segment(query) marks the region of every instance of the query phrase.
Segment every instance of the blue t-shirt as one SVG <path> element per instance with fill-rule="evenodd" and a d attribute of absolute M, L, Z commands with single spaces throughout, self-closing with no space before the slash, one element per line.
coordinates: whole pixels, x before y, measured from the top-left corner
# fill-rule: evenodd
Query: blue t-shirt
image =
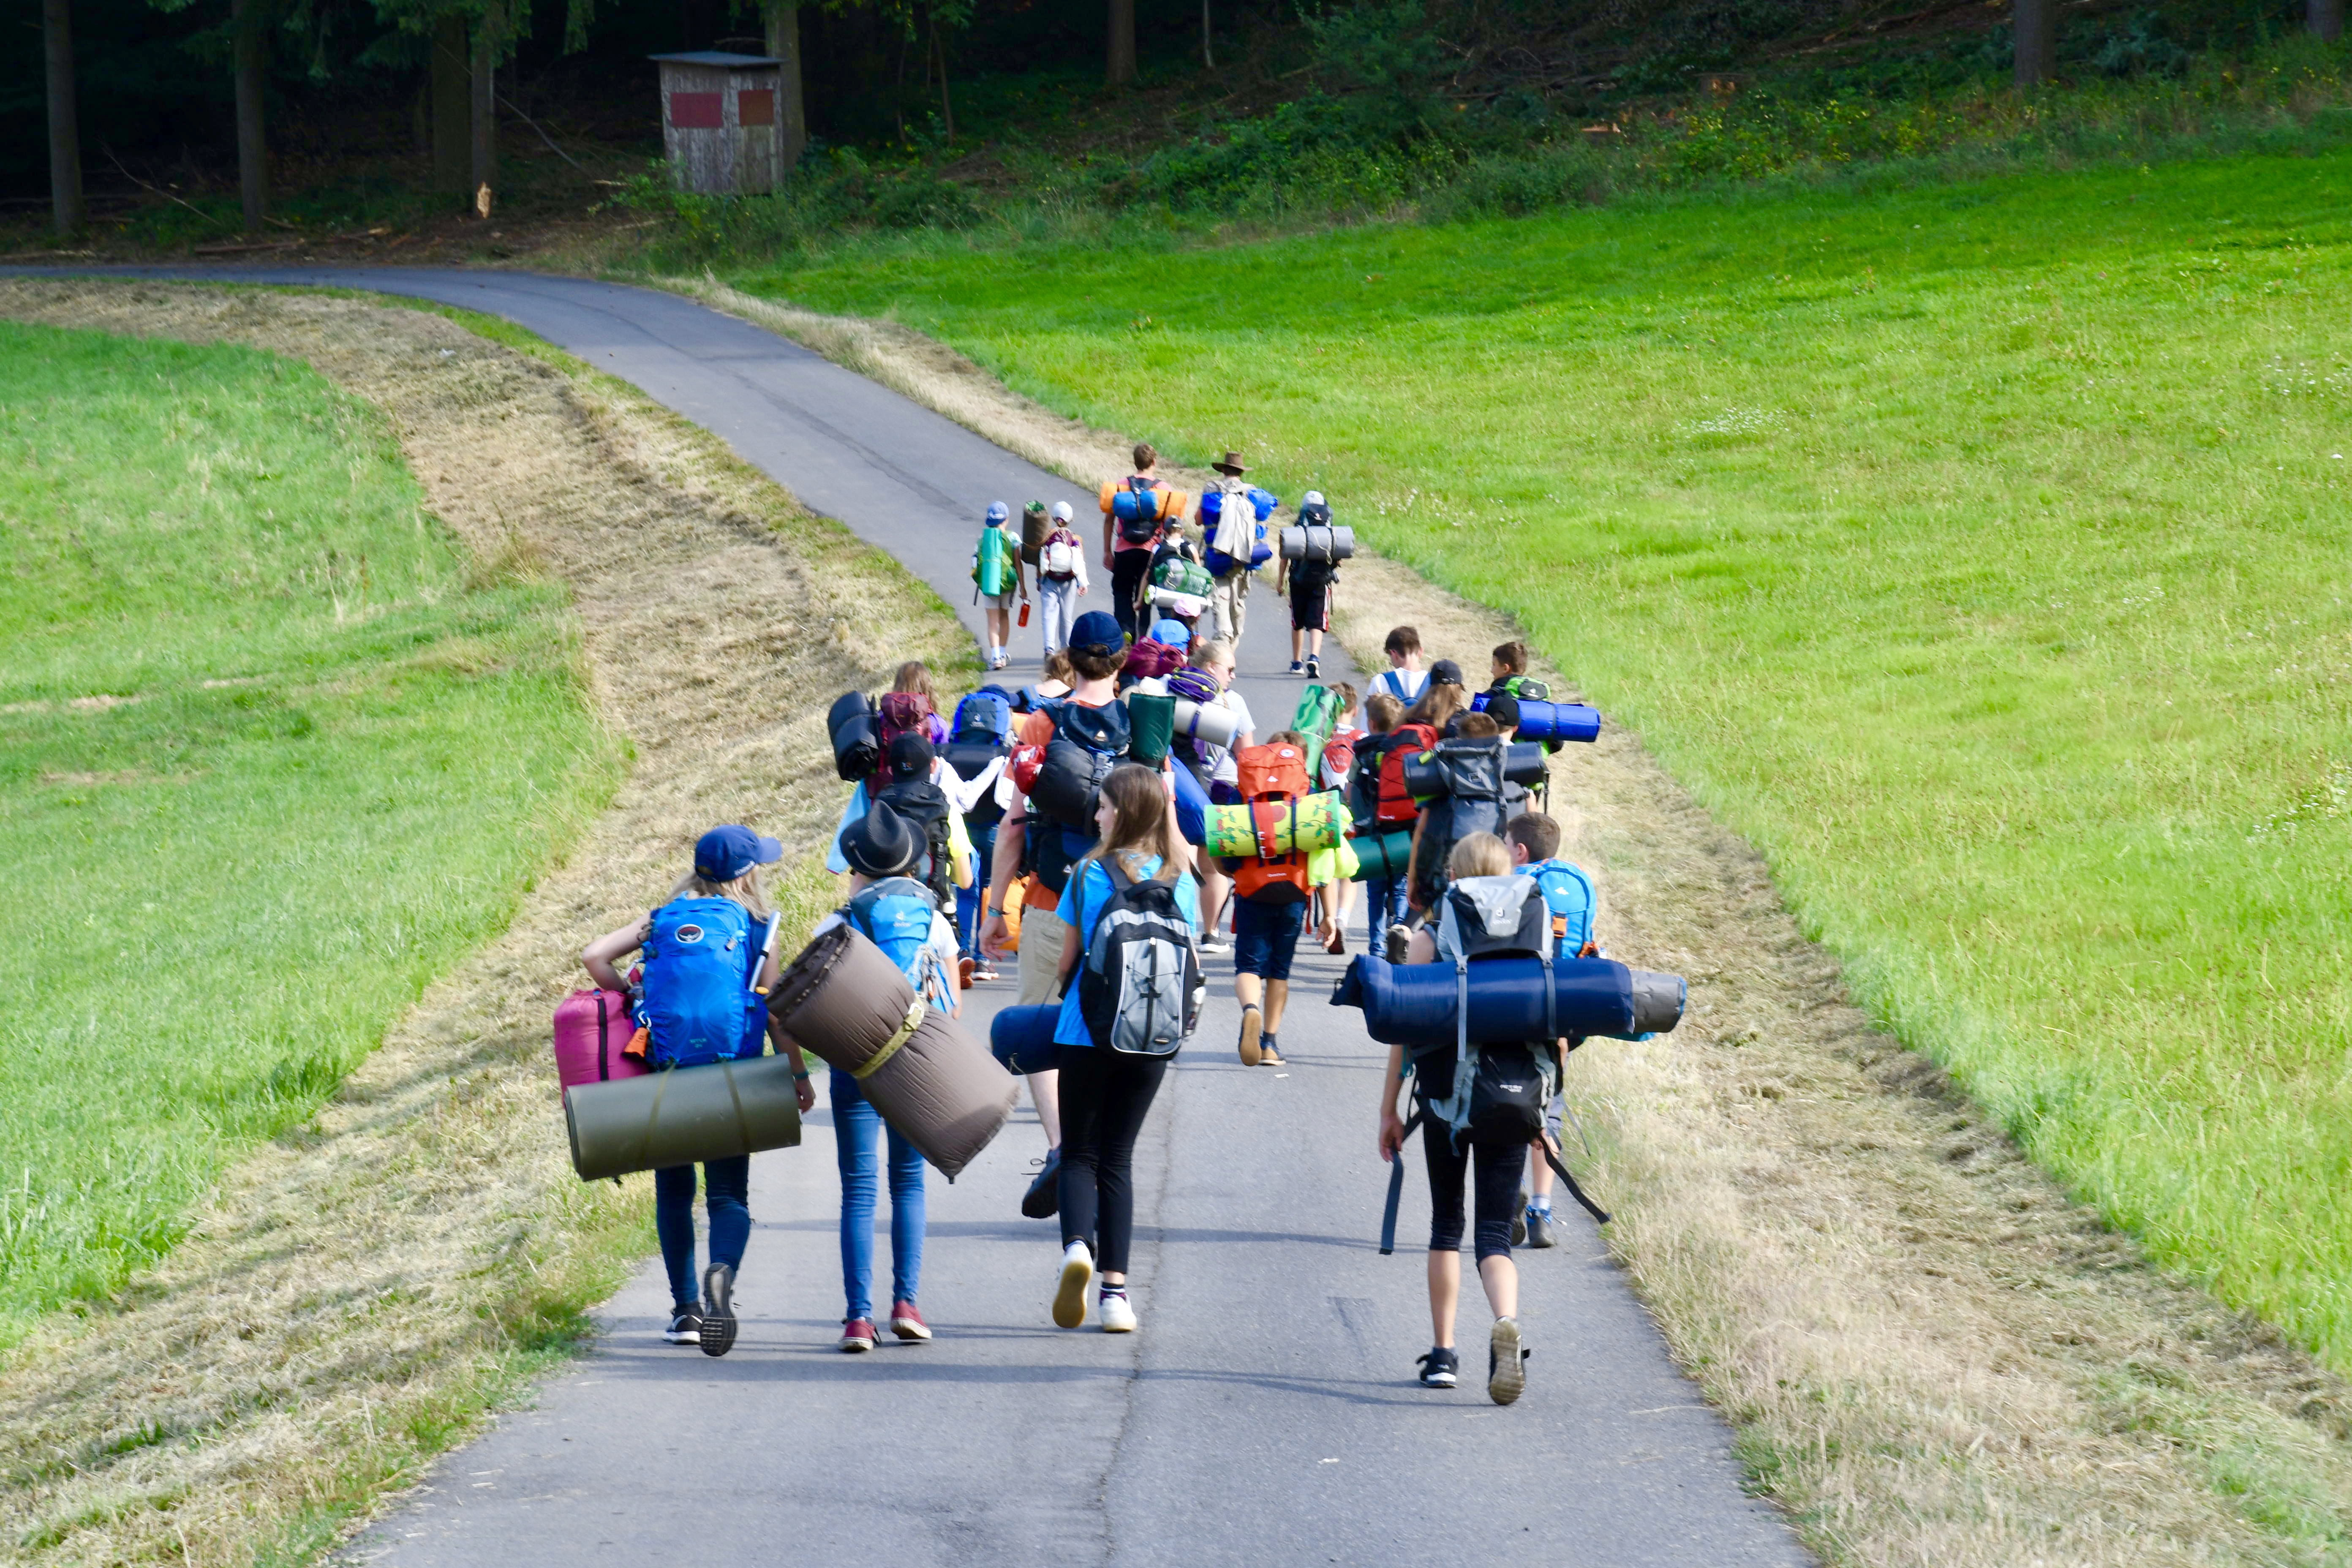
<path fill-rule="evenodd" d="M 1081 973 L 1085 951 L 1095 924 L 1114 891 L 1109 873 L 1099 861 L 1088 860 L 1069 878 L 1057 910 L 1058 917 L 1071 928 L 1065 940 L 1078 946 Z M 1054 1038 L 1058 1045 L 1091 1046 L 1095 1043 L 1079 1010 L 1080 973 L 1074 973 L 1068 993 L 1063 997 Z M 1174 884 L 1176 902 L 1197 940 L 1198 933 L 1198 884 L 1191 871 L 1181 872 Z M 1162 865 L 1160 857 L 1148 857 L 1137 866 L 1121 867 L 1131 877 L 1139 869 L 1144 879 L 1156 875 Z"/>

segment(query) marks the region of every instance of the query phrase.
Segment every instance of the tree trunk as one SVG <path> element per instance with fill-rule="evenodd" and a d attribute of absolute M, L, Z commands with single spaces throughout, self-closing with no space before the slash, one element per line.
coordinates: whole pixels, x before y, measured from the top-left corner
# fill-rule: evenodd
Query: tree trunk
<path fill-rule="evenodd" d="M 436 20 L 430 49 L 433 170 L 431 182 L 436 192 L 462 195 L 469 195 L 471 87 L 467 24 L 463 15 L 446 14 Z"/>
<path fill-rule="evenodd" d="M 1202 0 L 1202 28 L 1204 68 L 1211 70 L 1215 69 L 1213 52 L 1211 0 Z"/>
<path fill-rule="evenodd" d="M 2018 87 L 2028 87 L 2051 80 L 2055 77 L 2057 0 L 2015 0 L 2014 12 L 2015 55 L 2014 79 Z"/>
<path fill-rule="evenodd" d="M 943 41 L 935 16 L 932 23 L 932 46 L 938 70 L 939 85 L 941 98 L 943 130 L 947 142 L 951 144 L 955 135 Z"/>
<path fill-rule="evenodd" d="M 1115 87 L 1134 81 L 1137 74 L 1137 59 L 1134 0 L 1108 0 L 1107 84 Z"/>
<path fill-rule="evenodd" d="M 267 153 L 264 131 L 263 90 L 267 37 L 261 11 L 263 0 L 232 0 L 235 118 L 244 231 L 251 235 L 262 227 L 267 204 Z"/>
<path fill-rule="evenodd" d="M 55 225 L 61 234 L 74 234 L 84 228 L 87 216 L 80 162 L 76 84 L 70 27 L 70 0 L 43 0 L 49 164 Z"/>
<path fill-rule="evenodd" d="M 2343 33 L 2345 15 L 2345 0 L 2307 0 L 2307 26 L 2312 34 L 2326 41 L 2336 41 Z"/>
<path fill-rule="evenodd" d="M 769 4 L 766 12 L 767 53 L 783 62 L 779 74 L 777 117 L 780 174 L 790 174 L 807 146 L 807 139 L 797 0 Z"/>
<path fill-rule="evenodd" d="M 495 104 L 495 76 L 498 39 L 498 12 L 493 5 L 473 26 L 470 75 L 470 185 L 478 216 L 488 217 L 497 180 L 497 156 Z"/>

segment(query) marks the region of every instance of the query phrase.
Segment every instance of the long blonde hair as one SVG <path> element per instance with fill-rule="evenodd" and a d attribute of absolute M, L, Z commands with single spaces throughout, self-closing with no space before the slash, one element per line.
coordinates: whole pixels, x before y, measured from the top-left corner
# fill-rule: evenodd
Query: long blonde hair
<path fill-rule="evenodd" d="M 755 921 L 764 921 L 772 912 L 759 867 L 755 865 L 742 876 L 730 881 L 711 881 L 689 870 L 673 888 L 668 897 L 671 901 L 683 897 L 731 899 L 743 907 Z"/>
<path fill-rule="evenodd" d="M 1159 773 L 1139 764 L 1126 763 L 1114 768 L 1104 781 L 1101 794 L 1114 805 L 1114 818 L 1110 834 L 1090 850 L 1085 859 L 1107 861 L 1115 855 L 1132 877 L 1140 860 L 1158 856 L 1161 866 L 1152 880 L 1173 881 L 1183 868 L 1178 864 L 1176 840 L 1171 826 L 1168 798 Z"/>

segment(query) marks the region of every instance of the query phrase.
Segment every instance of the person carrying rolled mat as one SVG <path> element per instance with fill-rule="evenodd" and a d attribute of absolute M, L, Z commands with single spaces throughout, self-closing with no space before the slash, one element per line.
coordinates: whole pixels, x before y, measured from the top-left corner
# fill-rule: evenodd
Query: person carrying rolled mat
<path fill-rule="evenodd" d="M 975 586 L 975 603 L 982 605 L 988 647 L 986 664 L 991 671 L 1003 669 L 1010 662 L 1008 653 L 1015 595 L 1024 606 L 1031 597 L 1017 537 L 1009 531 L 1010 506 L 1001 500 L 989 504 L 982 531 L 973 553 L 971 572 Z"/>
<path fill-rule="evenodd" d="M 1240 799 L 1234 787 L 1235 774 L 1234 752 L 1255 744 L 1254 715 L 1234 683 L 1234 649 L 1230 642 L 1213 640 L 1194 644 L 1189 667 L 1213 681 L 1217 689 L 1213 704 L 1234 715 L 1236 730 L 1232 747 L 1186 742 L 1204 773 L 1211 800 L 1228 805 Z M 1201 951 L 1204 956 L 1222 955 L 1233 950 L 1223 935 L 1223 916 L 1231 884 L 1212 858 L 1202 858 L 1198 868 L 1202 892 L 1201 910 Z"/>
<path fill-rule="evenodd" d="M 1133 449 L 1134 472 L 1106 490 L 1102 501 L 1104 533 L 1101 566 L 1108 574 L 1115 620 L 1124 637 L 1132 640 L 1139 636 L 1143 598 L 1150 567 L 1165 531 L 1165 521 L 1144 534 L 1140 524 L 1136 531 L 1142 536 L 1130 539 L 1113 515 L 1112 496 L 1118 489 L 1162 489 L 1165 484 L 1156 474 L 1157 452 L 1149 443 L 1138 443 Z"/>
<path fill-rule="evenodd" d="M 1060 976 L 1066 984 L 1055 1036 L 1058 1047 L 1063 1137 L 1059 1178 L 1064 1262 L 1052 1310 L 1057 1327 L 1076 1328 L 1085 1321 L 1087 1285 L 1099 1273 L 1098 1322 L 1107 1332 L 1133 1331 L 1139 1321 L 1125 1287 L 1133 1228 L 1132 1152 L 1171 1057 L 1130 1054 L 1097 1038 L 1084 1012 L 1087 985 L 1080 972 L 1102 919 L 1144 883 L 1167 884 L 1171 900 L 1152 918 L 1181 921 L 1188 946 L 1197 939 L 1191 850 L 1178 829 L 1172 794 L 1164 775 L 1132 763 L 1112 769 L 1100 790 L 1097 845 L 1074 869 L 1055 914 L 1065 929 L 1060 947 Z"/>
<path fill-rule="evenodd" d="M 999 949 L 1010 937 L 1003 911 L 1017 874 L 1023 877 L 1024 929 L 1017 954 L 1018 1005 L 1040 1005 L 1051 1000 L 1062 972 L 1064 928 L 1051 917 L 1062 900 L 1070 868 L 1084 849 L 1073 847 L 1069 830 L 1040 815 L 1033 824 L 1026 798 L 1014 791 L 999 826 L 981 942 L 983 949 Z M 1060 704 L 1099 707 L 1115 700 L 1115 680 L 1123 665 L 1127 642 L 1114 617 L 1101 611 L 1090 611 L 1077 618 L 1066 653 L 1076 683 L 1067 693 L 1025 716 L 1017 737 L 1019 745 L 1043 747 L 1054 738 Z M 1045 1219 L 1055 1212 L 1063 1136 L 1055 1071 L 1031 1074 L 1027 1079 L 1049 1149 L 1023 1199 L 1022 1211 L 1028 1217 Z"/>
<path fill-rule="evenodd" d="M 1319 657 L 1324 635 L 1329 630 L 1331 609 L 1339 575 L 1339 566 L 1328 561 L 1303 559 L 1295 563 L 1285 556 L 1277 563 L 1276 592 L 1287 595 L 1290 611 L 1292 659 L 1289 673 L 1319 679 Z M 1331 512 L 1320 491 L 1308 491 L 1302 500 L 1299 515 L 1302 524 L 1329 524 Z"/>
<path fill-rule="evenodd" d="M 781 859 L 780 841 L 732 824 L 713 828 L 697 841 L 691 871 L 676 885 L 663 908 L 595 940 L 581 953 L 591 979 L 606 991 L 627 992 L 618 962 L 644 949 L 648 1061 L 657 1067 L 703 1056 L 674 1035 L 691 998 L 672 994 L 709 970 L 692 962 L 715 950 L 741 954 L 740 980 L 725 965 L 724 984 L 744 995 L 740 1038 L 731 1057 L 759 1056 L 769 1038 L 793 1056 L 800 1110 L 811 1110 L 815 1097 L 805 1060 L 794 1046 L 768 1022 L 762 990 L 772 986 L 782 966 L 782 952 L 771 950 L 754 976 L 772 912 L 759 868 Z M 709 1219 L 709 1265 L 697 1286 L 693 1205 L 698 1179 L 692 1163 L 654 1171 L 656 1231 L 673 1302 L 665 1341 L 723 1354 L 735 1334 L 732 1292 L 751 1228 L 748 1203 L 750 1155 L 704 1162 L 702 1184 Z"/>
<path fill-rule="evenodd" d="M 1295 851 L 1271 859 L 1251 855 L 1224 861 L 1221 868 L 1233 878 L 1234 889 L 1234 994 L 1242 1011 L 1237 1056 L 1244 1066 L 1284 1066 L 1276 1039 L 1286 1009 L 1294 954 L 1314 891 L 1354 869 L 1354 857 L 1343 839 L 1338 850 Z M 1240 796 L 1243 802 L 1294 805 L 1313 791 L 1305 766 L 1305 741 L 1294 731 L 1276 731 L 1265 743 L 1237 753 Z M 1318 930 L 1327 942 L 1336 929 L 1328 917 Z"/>
<path fill-rule="evenodd" d="M 853 1353 L 872 1351 L 877 1342 L 871 1291 L 875 1246 L 874 1226 L 882 1146 L 887 1136 L 890 1200 L 893 1289 L 888 1327 L 901 1342 L 928 1342 L 933 1335 L 917 1306 L 926 1229 L 924 1159 L 913 1142 L 882 1121 L 854 1075 L 835 1068 L 827 1079 L 842 1194 L 840 1246 L 846 1310 L 838 1350 Z M 954 977 L 958 960 L 955 931 L 929 888 L 911 874 L 924 853 L 922 837 L 886 802 L 877 804 L 846 837 L 844 846 L 851 868 L 851 900 L 814 927 L 812 937 L 845 923 L 877 944 L 906 973 L 925 1003 L 955 1016 L 961 1011 Z"/>
<path fill-rule="evenodd" d="M 1555 961 L 1602 955 L 1597 942 L 1598 900 L 1591 877 L 1571 862 L 1557 858 L 1563 836 L 1559 824 L 1546 813 L 1528 812 L 1507 821 L 1503 836 L 1517 872 L 1533 879 L 1543 890 L 1551 916 Z M 1539 1144 L 1529 1149 L 1529 1184 L 1522 1218 L 1514 1224 L 1514 1246 L 1522 1238 L 1530 1249 L 1546 1249 L 1557 1245 L 1551 1232 L 1554 1173 Z M 1548 1131 L 1556 1144 L 1565 1119 L 1564 1099 L 1555 1093 L 1547 1108 Z M 1570 1037 L 1558 1042 L 1562 1058 L 1583 1041 L 1581 1037 Z"/>
<path fill-rule="evenodd" d="M 939 757 L 934 744 L 912 731 L 892 738 L 876 774 L 856 784 L 846 800 L 824 865 L 837 878 L 851 871 L 844 846 L 848 834 L 878 800 L 891 799 L 895 806 L 912 805 L 909 813 L 925 826 L 927 836 L 941 838 L 947 850 L 946 882 L 952 887 L 970 887 L 973 882 L 975 854 L 961 811 L 954 808 L 963 783 Z"/>
<path fill-rule="evenodd" d="M 1073 509 L 1067 501 L 1055 501 L 1049 510 L 1053 525 L 1040 547 L 1037 566 L 1039 605 L 1044 651 L 1048 657 L 1066 646 L 1078 611 L 1076 601 L 1089 593 L 1084 542 L 1075 531 Z"/>
<path fill-rule="evenodd" d="M 1419 1362 L 1423 1386 L 1451 1388 L 1458 1383 L 1459 1358 L 1454 1343 L 1461 1280 L 1459 1252 L 1465 1231 L 1465 1182 L 1472 1188 L 1477 1270 L 1495 1320 L 1490 1334 L 1488 1394 L 1497 1404 L 1513 1404 L 1524 1389 L 1524 1336 L 1517 1319 L 1518 1282 L 1510 1238 L 1519 1205 L 1519 1176 L 1529 1142 L 1524 1130 L 1510 1139 L 1480 1139 L 1474 1131 L 1459 1142 L 1433 1107 L 1446 1100 L 1455 1089 L 1456 1050 L 1444 1047 L 1420 1056 L 1412 1066 L 1412 1093 L 1423 1118 L 1421 1128 L 1432 1205 L 1427 1281 L 1434 1342 Z M 1473 833 L 1455 843 L 1446 868 L 1456 885 L 1475 878 L 1516 880 L 1505 842 L 1491 833 Z M 1383 1163 L 1400 1157 L 1406 1127 L 1396 1105 L 1406 1068 L 1404 1047 L 1391 1046 L 1380 1088 L 1378 1150 Z M 1451 961 L 1430 927 L 1412 934 L 1407 962 L 1420 963 Z M 1520 1047 L 1481 1046 L 1474 1063 L 1521 1048 L 1550 1057 L 1549 1082 L 1559 1081 L 1554 1042 L 1539 1041 Z M 1482 957 L 1523 956 L 1515 949 L 1470 953 L 1472 963 Z M 1457 886 L 1447 898 L 1473 896 Z"/>

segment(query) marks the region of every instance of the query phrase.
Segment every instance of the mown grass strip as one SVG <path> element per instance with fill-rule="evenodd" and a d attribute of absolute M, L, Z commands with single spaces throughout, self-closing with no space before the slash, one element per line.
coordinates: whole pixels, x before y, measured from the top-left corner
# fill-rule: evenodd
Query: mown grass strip
<path fill-rule="evenodd" d="M 430 979 L 508 921 L 522 891 L 614 786 L 620 749 L 585 703 L 576 629 L 561 586 L 468 557 L 430 517 L 382 417 L 298 363 L 265 353 L 0 324 L 0 845 L 17 879 L 0 931 L 16 960 L 0 1036 L 0 1343 L 59 1301 L 105 1296 L 182 1235 L 191 1205 L 235 1152 L 306 1119 Z"/>
<path fill-rule="evenodd" d="M 2344 1080 L 2352 637 L 2341 521 L 2352 490 L 2352 329 L 2342 308 L 2350 251 L 2342 153 L 2044 176 L 1855 196 L 1761 195 L 1430 228 L 1394 226 L 1176 255 L 1100 246 L 875 257 L 740 275 L 752 291 L 907 321 L 945 339 L 1058 411 L 1151 437 L 1192 459 L 1239 444 L 1284 495 L 1320 486 L 1381 550 L 1523 621 L 1552 656 L 1769 858 L 1807 926 L 1847 960 L 1851 982 L 1909 1040 L 1939 1055 L 2052 1168 L 2174 1262 L 2352 1368 L 2352 1225 L 2339 1175 L 2352 1157 L 2352 1092 Z"/>

